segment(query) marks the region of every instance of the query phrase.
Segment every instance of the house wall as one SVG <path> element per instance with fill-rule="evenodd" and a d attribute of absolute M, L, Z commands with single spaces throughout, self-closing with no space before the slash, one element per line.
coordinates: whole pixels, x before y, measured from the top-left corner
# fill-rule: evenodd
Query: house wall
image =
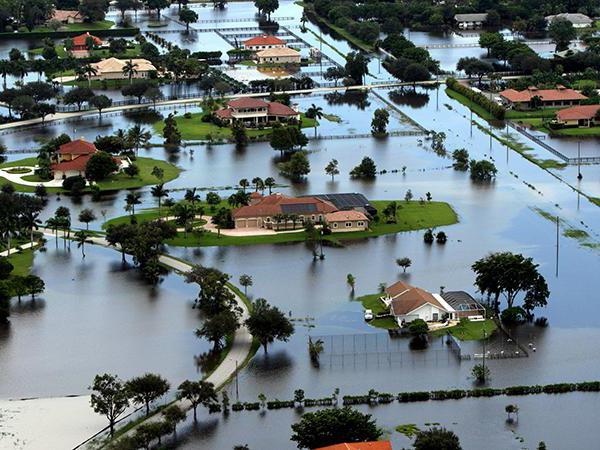
<path fill-rule="evenodd" d="M 333 222 L 329 224 L 331 229 L 333 233 L 348 232 L 363 231 L 368 230 L 368 221 L 346 221 L 344 222 Z"/>
<path fill-rule="evenodd" d="M 99 72 L 99 74 L 90 78 L 93 80 L 101 80 L 106 79 L 104 80 L 117 79 L 128 79 L 128 75 L 126 75 L 122 72 Z M 132 75 L 132 79 L 148 78 L 151 71 L 140 71 Z"/>
<path fill-rule="evenodd" d="M 254 51 L 259 51 L 267 49 L 276 48 L 280 48 L 285 47 L 285 44 L 271 44 L 267 45 L 252 45 L 248 46 L 244 45 L 244 49 Z"/>
<path fill-rule="evenodd" d="M 289 63 L 300 63 L 301 59 L 300 55 L 296 56 L 289 56 L 267 57 L 258 57 L 258 60 L 259 64 L 272 63 L 282 63 L 280 64 Z"/>
<path fill-rule="evenodd" d="M 54 171 L 54 178 L 55 180 L 59 180 L 73 176 L 85 176 L 85 171 L 70 170 L 64 171 L 63 171 L 58 170 Z"/>

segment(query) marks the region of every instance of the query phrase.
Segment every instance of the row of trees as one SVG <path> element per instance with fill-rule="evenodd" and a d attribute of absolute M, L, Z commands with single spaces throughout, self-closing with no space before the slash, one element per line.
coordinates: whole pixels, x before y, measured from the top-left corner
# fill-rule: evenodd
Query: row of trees
<path fill-rule="evenodd" d="M 164 397 L 170 391 L 170 383 L 160 375 L 152 373 L 147 373 L 124 382 L 116 375 L 105 373 L 96 375 L 90 388 L 92 392 L 90 402 L 92 407 L 96 413 L 104 415 L 109 423 L 110 436 L 114 435 L 115 424 L 131 404 L 145 407 L 146 416 L 150 415 L 152 403 Z M 163 422 L 148 422 L 137 427 L 130 443 L 139 443 L 132 448 L 147 447 L 149 442 L 166 434 L 175 433 L 177 424 L 186 419 L 186 411 L 176 403 L 162 410 Z M 190 403 L 194 413 L 194 421 L 197 421 L 197 406 L 209 407 L 217 401 L 216 391 L 212 383 L 203 381 L 194 381 L 186 380 L 178 386 L 176 396 L 177 400 L 186 400 Z M 166 426 L 155 428 L 157 424 L 166 423 Z"/>

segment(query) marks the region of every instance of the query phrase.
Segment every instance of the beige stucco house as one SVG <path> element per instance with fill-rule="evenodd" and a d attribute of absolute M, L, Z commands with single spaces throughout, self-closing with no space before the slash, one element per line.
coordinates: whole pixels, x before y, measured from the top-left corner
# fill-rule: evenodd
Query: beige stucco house
<path fill-rule="evenodd" d="M 336 233 L 339 232 L 346 232 L 365 231 L 369 229 L 369 219 L 365 214 L 359 211 L 350 210 L 346 211 L 338 211 L 331 213 L 325 215 L 325 220 L 332 232 Z"/>
<path fill-rule="evenodd" d="M 141 79 L 150 78 L 151 74 L 157 71 L 156 67 L 149 61 L 145 59 L 135 58 L 137 59 L 119 59 L 112 57 L 103 60 L 97 63 L 93 63 L 90 65 L 97 70 L 97 74 L 91 77 L 92 80 L 126 79 L 130 77 L 122 71 L 129 60 L 134 64 L 136 72 L 131 77 L 135 79 Z"/>
<path fill-rule="evenodd" d="M 298 51 L 287 47 L 278 47 L 274 48 L 270 48 L 257 52 L 256 56 L 258 64 L 299 64 L 301 61 L 301 56 Z"/>

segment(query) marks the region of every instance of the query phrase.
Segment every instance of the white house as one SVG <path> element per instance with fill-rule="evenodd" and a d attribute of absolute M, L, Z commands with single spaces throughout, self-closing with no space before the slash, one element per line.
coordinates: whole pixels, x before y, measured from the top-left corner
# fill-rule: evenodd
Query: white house
<path fill-rule="evenodd" d="M 471 29 L 482 28 L 487 19 L 488 13 L 468 13 L 466 14 L 456 14 L 454 17 L 455 23 L 456 21 L 458 27 L 462 29 Z"/>
<path fill-rule="evenodd" d="M 561 14 L 546 16 L 545 18 L 549 26 L 554 20 L 563 19 L 571 22 L 574 28 L 584 28 L 591 27 L 593 23 L 592 19 L 586 15 L 579 13 L 561 13 Z"/>
<path fill-rule="evenodd" d="M 383 303 L 387 306 L 399 325 L 401 327 L 416 319 L 421 319 L 427 322 L 440 322 L 446 319 L 454 319 L 456 311 L 446 301 L 442 296 L 428 292 L 420 288 L 414 287 L 406 283 L 399 281 L 386 289 L 381 299 Z"/>

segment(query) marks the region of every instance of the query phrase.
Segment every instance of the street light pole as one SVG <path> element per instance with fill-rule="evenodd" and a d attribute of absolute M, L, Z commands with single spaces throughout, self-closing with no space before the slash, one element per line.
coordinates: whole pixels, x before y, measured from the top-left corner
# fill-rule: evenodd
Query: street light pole
<path fill-rule="evenodd" d="M 483 338 L 484 336 L 483 343 L 483 361 L 482 365 L 483 369 L 483 380 L 485 384 L 486 378 L 485 365 L 486 349 L 486 345 L 487 333 L 485 329 L 483 331 Z"/>

